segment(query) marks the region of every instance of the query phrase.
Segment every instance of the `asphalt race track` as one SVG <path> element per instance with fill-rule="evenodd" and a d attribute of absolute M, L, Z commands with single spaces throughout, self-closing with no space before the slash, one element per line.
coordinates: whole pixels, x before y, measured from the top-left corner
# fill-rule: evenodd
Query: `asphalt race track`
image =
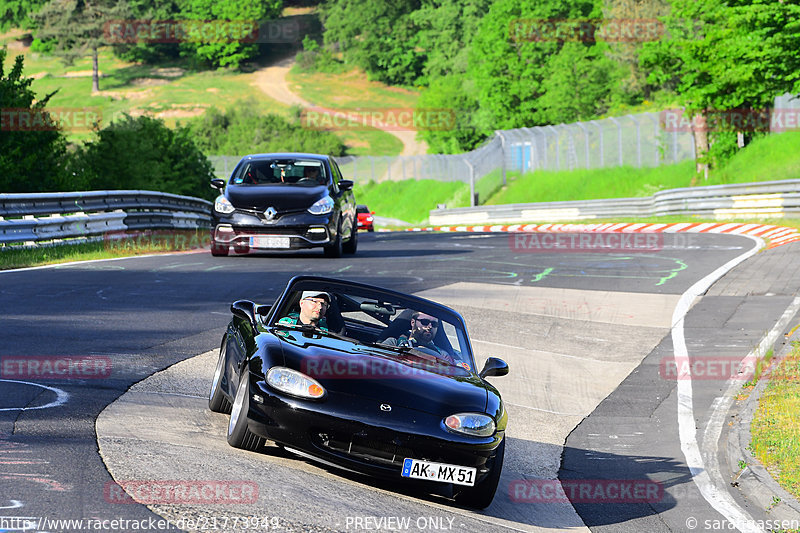
<path fill-rule="evenodd" d="M 736 274 L 759 261 L 759 256 L 748 259 L 695 300 L 690 290 L 721 267 L 755 249 L 756 240 L 742 236 L 663 234 L 656 250 L 620 253 L 574 250 L 557 253 L 523 249 L 505 234 L 362 233 L 357 256 L 329 260 L 316 251 L 213 258 L 207 251 L 73 264 L 0 273 L 0 531 L 155 530 L 160 519 L 172 521 L 159 530 L 216 531 L 588 531 L 687 531 L 691 517 L 700 525 L 736 518 L 765 519 L 766 515 L 723 480 L 727 466 L 717 452 L 727 380 L 713 374 L 689 383 L 690 410 L 686 412 L 686 385 L 672 372 L 683 342 L 690 356 L 722 364 L 743 359 L 780 320 L 794 326 L 799 303 L 788 290 L 746 290 L 747 275 Z M 492 355 L 509 361 L 510 375 L 490 380 L 501 390 L 509 412 L 508 446 L 503 476 L 493 505 L 481 513 L 453 506 L 444 496 L 414 493 L 305 460 L 268 445 L 261 454 L 232 449 L 225 443 L 226 416 L 207 411 L 206 397 L 231 301 L 242 298 L 270 304 L 293 274 L 330 275 L 416 293 L 450 305 L 465 316 L 479 364 Z M 189 503 L 156 495 L 142 505 L 121 496 L 113 481 L 156 483 L 215 483 L 216 499 Z M 551 492 L 555 477 L 593 490 L 566 499 Z M 646 499 L 614 497 L 620 486 L 643 489 Z M 676 308 L 689 311 L 676 329 Z M 64 527 L 53 520 L 84 520 Z"/>

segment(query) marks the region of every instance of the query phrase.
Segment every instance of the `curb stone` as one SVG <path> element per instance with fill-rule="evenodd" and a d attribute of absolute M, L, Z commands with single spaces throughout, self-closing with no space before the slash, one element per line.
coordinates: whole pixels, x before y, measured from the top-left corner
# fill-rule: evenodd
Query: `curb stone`
<path fill-rule="evenodd" d="M 730 414 L 733 420 L 728 429 L 726 449 L 731 485 L 738 488 L 741 494 L 766 511 L 774 520 L 800 522 L 800 501 L 779 485 L 763 465 L 752 454 L 748 448 L 752 438 L 750 428 L 760 398 L 769 382 L 768 378 L 759 380 L 755 387 L 745 400 L 735 403 Z M 792 351 L 791 338 L 784 337 L 783 345 L 778 356 L 773 359 L 775 366 Z M 738 468 L 740 461 L 744 461 L 747 465 L 743 471 Z M 780 499 L 776 505 L 776 499 Z"/>

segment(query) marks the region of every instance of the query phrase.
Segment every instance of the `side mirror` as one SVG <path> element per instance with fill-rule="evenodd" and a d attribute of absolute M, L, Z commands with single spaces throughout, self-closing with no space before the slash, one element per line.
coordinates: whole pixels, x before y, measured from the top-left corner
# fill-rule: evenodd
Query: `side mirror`
<path fill-rule="evenodd" d="M 233 315 L 247 321 L 252 326 L 254 330 L 257 330 L 257 324 L 255 314 L 255 305 L 252 301 L 246 300 L 238 300 L 231 304 L 231 311 Z"/>
<path fill-rule="evenodd" d="M 492 376 L 500 376 L 507 375 L 509 371 L 508 363 L 498 358 L 490 357 L 487 360 L 483 368 L 479 374 L 481 378 Z"/>
<path fill-rule="evenodd" d="M 210 180 L 210 184 L 211 188 L 217 189 L 221 191 L 225 188 L 226 183 L 224 179 L 217 178 Z"/>
<path fill-rule="evenodd" d="M 345 179 L 338 181 L 338 185 L 340 189 L 340 190 L 345 191 L 350 190 L 353 188 L 354 182 L 351 180 L 343 180 Z"/>

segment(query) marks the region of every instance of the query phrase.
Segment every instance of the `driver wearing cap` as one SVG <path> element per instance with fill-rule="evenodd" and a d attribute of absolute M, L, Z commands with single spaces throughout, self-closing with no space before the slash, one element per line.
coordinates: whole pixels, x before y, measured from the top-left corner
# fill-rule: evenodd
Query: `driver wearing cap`
<path fill-rule="evenodd" d="M 331 298 L 330 294 L 326 292 L 316 291 L 303 291 L 299 302 L 300 312 L 292 312 L 287 316 L 280 319 L 277 324 L 292 325 L 309 325 L 320 328 L 321 330 L 328 331 L 325 315 L 330 304 Z"/>
<path fill-rule="evenodd" d="M 416 311 L 412 314 L 410 322 L 411 330 L 407 333 L 396 338 L 390 337 L 383 341 L 383 344 L 416 348 L 425 348 L 434 352 L 441 358 L 446 360 L 451 363 L 455 364 L 455 359 L 448 353 L 434 343 L 439 325 L 439 319 L 435 316 Z"/>

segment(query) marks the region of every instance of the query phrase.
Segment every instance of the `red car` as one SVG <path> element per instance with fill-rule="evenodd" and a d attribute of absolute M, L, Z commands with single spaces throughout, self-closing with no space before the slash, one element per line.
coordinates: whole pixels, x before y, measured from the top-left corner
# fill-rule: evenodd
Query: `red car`
<path fill-rule="evenodd" d="M 374 212 L 369 211 L 368 207 L 365 205 L 357 205 L 356 211 L 357 215 L 357 226 L 359 230 L 366 230 L 370 232 L 374 232 Z"/>

